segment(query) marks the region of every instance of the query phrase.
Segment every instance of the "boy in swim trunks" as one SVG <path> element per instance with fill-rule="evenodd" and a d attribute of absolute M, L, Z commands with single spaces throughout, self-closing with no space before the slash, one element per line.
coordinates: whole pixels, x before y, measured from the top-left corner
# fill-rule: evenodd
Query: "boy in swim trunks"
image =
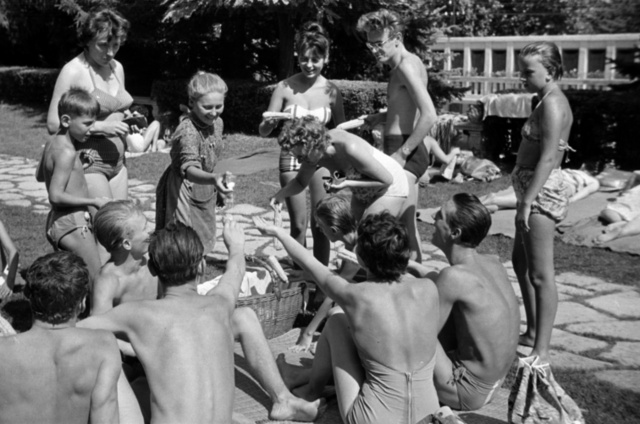
<path fill-rule="evenodd" d="M 368 116 L 366 122 L 371 129 L 381 122 L 385 122 L 383 147 L 385 153 L 393 158 L 403 166 L 408 178 L 410 189 L 402 219 L 408 229 L 413 257 L 417 262 L 421 262 L 421 245 L 417 225 L 416 209 L 418 202 L 418 181 L 428 168 L 429 162 L 429 153 L 423 141 L 436 121 L 436 110 L 427 90 L 428 77 L 425 66 L 418 56 L 405 50 L 402 40 L 403 27 L 398 16 L 388 10 L 383 9 L 363 15 L 358 21 L 357 30 L 366 33 L 368 47 L 379 62 L 391 68 L 387 92 L 388 112 Z"/>
<path fill-rule="evenodd" d="M 367 280 L 354 285 L 334 273 L 314 258 L 311 253 L 297 243 L 281 228 L 256 220 L 257 228 L 264 234 L 278 237 L 290 255 L 345 312 L 334 315 L 328 320 L 317 346 L 315 358 L 310 372 L 294 373 L 283 361 L 279 362 L 286 383 L 291 387 L 299 387 L 293 393 L 308 400 L 318 399 L 331 377 L 335 384 L 341 416 L 344 423 L 370 424 L 375 423 L 393 423 L 412 424 L 435 412 L 439 406 L 433 380 L 433 371 L 436 359 L 438 308 L 438 293 L 433 281 L 425 278 L 415 278 L 406 274 L 410 253 L 406 229 L 399 220 L 386 212 L 364 216 L 357 229 L 356 255 L 367 272 Z"/>
<path fill-rule="evenodd" d="M 439 339 L 434 379 L 440 402 L 458 410 L 475 410 L 490 402 L 492 396 L 508 372 L 515 358 L 518 343 L 520 319 L 518 302 L 505 270 L 496 257 L 477 253 L 476 248 L 486 235 L 491 225 L 491 215 L 476 196 L 466 193 L 458 193 L 445 203 L 435 216 L 435 231 L 431 242 L 443 251 L 452 266 L 441 271 L 436 281 L 439 297 Z"/>
<path fill-rule="evenodd" d="M 84 309 L 84 302 L 88 292 L 89 276 L 82 260 L 74 253 L 58 251 L 36 259 L 26 272 L 25 294 L 29 298 L 33 314 L 33 325 L 28 331 L 16 335 L 0 337 L 0 422 L 5 423 L 64 423 L 75 424 L 119 422 L 116 383 L 121 371 L 117 345 L 113 335 L 105 331 L 98 331 L 76 328 L 77 315 Z"/>
<path fill-rule="evenodd" d="M 98 248 L 91 231 L 91 217 L 88 210 L 90 206 L 98 209 L 108 202 L 109 198 L 90 198 L 81 162 L 73 142 L 81 144 L 88 139 L 89 129 L 94 122 L 99 111 L 99 104 L 86 90 L 71 87 L 61 98 L 58 105 L 60 128 L 58 132 L 45 146 L 36 176 L 36 180 L 45 182 L 51 207 L 46 226 L 46 235 L 48 240 L 56 250 L 67 250 L 75 253 L 85 261 L 90 274 L 90 291 L 101 266 Z"/>

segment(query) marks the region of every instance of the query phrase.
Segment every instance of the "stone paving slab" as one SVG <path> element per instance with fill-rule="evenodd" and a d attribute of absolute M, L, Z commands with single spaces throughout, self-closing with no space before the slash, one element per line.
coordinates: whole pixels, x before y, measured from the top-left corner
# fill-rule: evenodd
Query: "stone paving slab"
<path fill-rule="evenodd" d="M 550 355 L 550 362 L 553 368 L 575 370 L 597 370 L 613 366 L 609 362 L 601 361 L 589 358 L 573 353 L 560 350 L 551 350 Z"/>
<path fill-rule="evenodd" d="M 564 329 L 568 331 L 579 334 L 587 335 L 592 335 L 623 340 L 640 341 L 640 321 L 633 320 L 635 321 L 615 321 L 588 323 L 576 324 L 570 325 Z"/>
<path fill-rule="evenodd" d="M 616 293 L 587 300 L 586 303 L 590 306 L 604 311 L 619 318 L 640 318 L 640 294 L 636 291 L 627 291 L 623 293 Z"/>
<path fill-rule="evenodd" d="M 576 302 L 566 301 L 560 301 L 558 306 L 555 323 L 556 325 L 560 325 L 572 323 L 587 322 L 596 322 L 613 321 L 614 318 L 596 311 L 593 309 Z"/>
<path fill-rule="evenodd" d="M 601 353 L 599 357 L 607 360 L 614 361 L 623 365 L 636 367 L 640 367 L 640 342 L 618 342 L 612 347 L 610 351 Z"/>
<path fill-rule="evenodd" d="M 554 348 L 559 348 L 569 352 L 576 353 L 578 354 L 587 351 L 608 348 L 609 344 L 603 341 L 581 336 L 556 328 L 552 334 L 551 346 Z"/>

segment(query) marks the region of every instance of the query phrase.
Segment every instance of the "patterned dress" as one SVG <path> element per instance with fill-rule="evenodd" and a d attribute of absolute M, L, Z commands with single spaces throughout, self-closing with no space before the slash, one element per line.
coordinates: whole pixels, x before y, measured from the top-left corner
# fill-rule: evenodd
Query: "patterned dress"
<path fill-rule="evenodd" d="M 223 130 L 223 122 L 219 117 L 211 126 L 204 124 L 191 114 L 182 121 L 177 128 L 171 141 L 171 163 L 162 176 L 158 184 L 156 194 L 156 230 L 162 229 L 171 222 L 177 221 L 194 228 L 199 235 L 206 254 L 212 251 L 215 245 L 216 229 L 216 214 L 215 210 L 217 193 L 214 185 L 207 185 L 192 183 L 186 177 L 186 171 L 189 167 L 194 166 L 210 173 L 213 171 L 223 146 L 222 134 Z"/>

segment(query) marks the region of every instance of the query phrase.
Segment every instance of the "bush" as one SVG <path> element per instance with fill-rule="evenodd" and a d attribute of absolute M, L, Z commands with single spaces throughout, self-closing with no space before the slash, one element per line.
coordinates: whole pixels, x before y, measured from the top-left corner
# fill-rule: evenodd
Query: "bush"
<path fill-rule="evenodd" d="M 640 94 L 637 90 L 629 92 L 586 90 L 566 90 L 565 93 L 571 106 L 574 119 L 569 144 L 578 151 L 569 154 L 569 167 L 576 168 L 586 162 L 595 162 L 601 164 L 613 162 L 619 167 L 625 169 L 637 169 L 640 162 L 640 142 L 638 141 L 640 132 Z M 509 151 L 516 152 L 520 141 L 520 131 L 526 119 L 507 119 L 495 117 L 487 117 L 484 122 L 484 134 L 493 146 L 497 146 L 497 151 L 505 153 Z"/>
<path fill-rule="evenodd" d="M 0 99 L 5 101 L 30 104 L 35 103 L 41 103 L 46 106 L 50 101 L 58 74 L 60 69 L 14 67 L 0 68 Z"/>
<path fill-rule="evenodd" d="M 226 81 L 229 89 L 225 103 L 225 109 L 222 117 L 225 124 L 225 132 L 241 132 L 247 134 L 257 134 L 259 124 L 262 118 L 262 112 L 267 110 L 272 93 L 275 88 L 275 84 L 263 84 L 252 81 L 239 80 Z M 342 94 L 346 119 L 353 119 L 363 114 L 373 113 L 386 106 L 386 83 L 359 81 L 336 80 L 335 82 Z M 164 80 L 154 81 L 152 88 L 151 97 L 156 101 L 161 112 L 170 111 L 176 112 L 181 104 L 188 105 L 186 90 L 187 79 L 178 79 L 176 80 Z"/>

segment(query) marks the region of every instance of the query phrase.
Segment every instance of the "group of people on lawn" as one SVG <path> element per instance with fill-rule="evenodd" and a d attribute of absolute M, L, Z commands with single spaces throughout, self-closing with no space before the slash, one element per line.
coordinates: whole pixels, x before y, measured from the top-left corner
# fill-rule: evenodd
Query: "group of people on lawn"
<path fill-rule="evenodd" d="M 47 238 L 57 251 L 37 259 L 25 272 L 25 293 L 31 301 L 34 323 L 26 333 L 0 338 L 0 422 L 83 422 L 228 423 L 242 418 L 234 416 L 233 340 L 240 341 L 252 373 L 272 400 L 270 419 L 312 421 L 322 412 L 324 387 L 335 384 L 340 414 L 345 423 L 418 423 L 443 405 L 462 410 L 475 410 L 488 403 L 512 366 L 519 342 L 533 347 L 532 353 L 548 364 L 550 336 L 558 300 L 553 278 L 552 228 L 567 211 L 562 179 L 556 172 L 563 157 L 572 119 L 567 101 L 555 82 L 563 73 L 557 46 L 540 42 L 524 48 L 519 56 L 523 83 L 541 98 L 529 121 L 514 175 L 518 227 L 513 259 L 527 310 L 527 332 L 519 338 L 520 315 L 516 296 L 501 262 L 476 250 L 491 226 L 491 214 L 476 196 L 460 192 L 447 200 L 436 214 L 433 244 L 443 251 L 451 265 L 438 273 L 421 265 L 420 242 L 416 224 L 417 182 L 429 164 L 428 132 L 435 120 L 435 108 L 427 90 L 427 74 L 420 58 L 404 49 L 400 18 L 385 9 L 363 15 L 357 24 L 377 60 L 390 68 L 387 112 L 368 116 L 365 121 L 372 127 L 384 123 L 383 152 L 359 137 L 336 127 L 345 120 L 339 89 L 320 73 L 329 59 L 329 39 L 318 24 L 304 25 L 296 41 L 300 72 L 277 84 L 259 131 L 266 137 L 284 120 L 279 136 L 281 189 L 270 200 L 276 210 L 286 201 L 292 231 L 258 220 L 255 225 L 265 235 L 277 237 L 292 258 L 328 297 L 317 317 L 329 317 L 319 338 L 312 367 L 302 371 L 273 356 L 253 310 L 234 307 L 245 270 L 244 232 L 230 214 L 225 215 L 222 237 L 230 255 L 220 283 L 203 297 L 196 293 L 216 238 L 216 197 L 233 191 L 214 170 L 222 145 L 222 114 L 227 87 L 218 75 L 198 71 L 188 83 L 189 110 L 171 139 L 171 163 L 158 184 L 155 232 L 138 206 L 128 200 L 124 137 L 135 129 L 122 121 L 133 98 L 124 90 L 124 72 L 114 56 L 125 39 L 129 23 L 115 11 L 104 9 L 89 14 L 79 32 L 84 51 L 61 69 L 48 116 L 48 130 L 56 136 L 45 146 L 37 177 L 46 183 L 52 208 L 47 221 Z M 328 268 L 330 242 L 343 241 L 366 274 L 353 285 L 353 273 L 335 273 Z M 311 191 L 313 253 L 303 245 L 307 219 L 304 188 Z M 310 341 L 308 328 L 299 343 L 305 349 Z M 432 152 L 446 162 L 452 158 L 440 151 Z M 80 320 L 88 303 L 90 317 Z M 336 192 L 350 190 L 350 199 Z"/>

